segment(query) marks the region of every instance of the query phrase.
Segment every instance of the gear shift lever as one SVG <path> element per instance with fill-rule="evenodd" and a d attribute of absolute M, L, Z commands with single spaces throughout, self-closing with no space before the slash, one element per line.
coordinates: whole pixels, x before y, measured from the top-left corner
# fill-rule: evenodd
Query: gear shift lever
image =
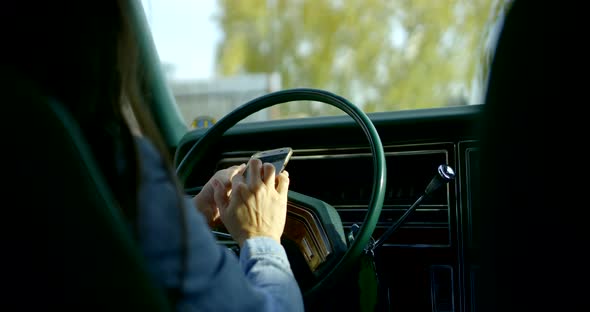
<path fill-rule="evenodd" d="M 438 167 L 437 174 L 433 178 L 425 190 L 424 195 L 428 196 L 437 189 L 441 186 L 447 183 L 452 180 L 455 176 L 455 172 L 450 166 L 446 165 L 441 165 Z"/>
<path fill-rule="evenodd" d="M 438 167 L 436 175 L 432 179 L 426 188 L 424 192 L 406 211 L 402 216 L 383 233 L 381 237 L 367 248 L 372 251 L 379 247 L 389 238 L 392 233 L 400 227 L 407 218 L 420 204 L 425 198 L 429 197 L 432 193 L 443 185 L 454 179 L 455 173 L 453 169 L 449 166 L 443 164 Z"/>

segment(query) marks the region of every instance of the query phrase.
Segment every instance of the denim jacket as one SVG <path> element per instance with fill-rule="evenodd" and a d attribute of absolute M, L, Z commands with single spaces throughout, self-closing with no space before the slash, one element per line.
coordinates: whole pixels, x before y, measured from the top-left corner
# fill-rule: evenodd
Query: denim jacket
<path fill-rule="evenodd" d="M 159 154 L 150 142 L 140 138 L 137 142 L 140 157 L 142 182 L 139 190 L 137 231 L 141 250 L 147 261 L 147 265 L 156 283 L 165 289 L 177 289 L 179 294 L 177 305 L 177 311 L 304 311 L 301 292 L 294 277 L 284 248 L 271 238 L 259 237 L 246 240 L 241 249 L 239 258 L 227 248 L 218 245 L 204 218 L 194 205 L 192 200 L 186 200 L 184 205 L 187 236 L 187 246 L 186 253 L 182 252 L 183 233 L 176 185 L 169 174 Z M 184 255 L 187 259 L 183 277 L 180 273 Z"/>

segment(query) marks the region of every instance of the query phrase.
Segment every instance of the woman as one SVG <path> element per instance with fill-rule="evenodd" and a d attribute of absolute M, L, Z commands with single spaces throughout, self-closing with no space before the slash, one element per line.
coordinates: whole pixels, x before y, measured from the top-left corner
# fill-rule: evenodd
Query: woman
<path fill-rule="evenodd" d="M 289 181 L 286 172 L 276 175 L 272 165 L 253 161 L 249 162 L 247 182 L 243 177 L 244 165 L 217 172 L 194 199 L 186 201 L 177 185 L 165 146 L 154 122 L 145 106 L 142 94 L 148 94 L 150 90 L 142 90 L 136 45 L 127 16 L 129 5 L 128 1 L 104 0 L 100 1 L 55 1 L 34 3 L 34 8 L 11 6 L 11 14 L 28 17 L 22 28 L 16 27 L 4 41 L 10 43 L 10 61 L 41 88 L 44 93 L 62 103 L 77 121 L 117 201 L 137 240 L 153 279 L 167 294 L 178 310 L 221 311 L 232 310 L 299 311 L 303 309 L 301 293 L 291 271 L 285 252 L 279 242 L 285 224 L 287 193 Z M 239 260 L 229 250 L 219 247 L 206 224 L 222 221 L 241 248 Z M 140 138 L 131 133 L 129 122 L 136 122 L 142 134 Z M 128 105 L 132 108 L 134 121 L 123 113 Z"/>

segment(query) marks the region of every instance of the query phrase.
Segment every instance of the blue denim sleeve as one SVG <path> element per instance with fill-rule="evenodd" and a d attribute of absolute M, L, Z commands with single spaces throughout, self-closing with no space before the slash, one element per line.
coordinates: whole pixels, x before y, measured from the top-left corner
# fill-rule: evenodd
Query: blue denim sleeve
<path fill-rule="evenodd" d="M 191 201 L 186 201 L 182 204 L 177 192 L 176 186 L 158 154 L 150 143 L 144 140 L 139 140 L 138 147 L 141 158 L 142 183 L 140 187 L 138 201 L 138 228 L 139 243 L 153 278 L 164 290 L 174 289 L 179 291 L 180 297 L 177 306 L 177 311 L 304 311 L 303 302 L 300 290 L 294 278 L 284 249 L 280 244 L 269 238 L 259 237 L 247 240 L 243 245 L 239 259 L 228 249 L 218 245 L 203 217 L 193 205 Z M 186 232 L 183 231 L 181 209 L 185 209 L 184 214 Z M 186 267 L 182 270 L 182 257 L 186 257 Z M 186 253 L 183 253 L 183 242 L 186 242 Z"/>
<path fill-rule="evenodd" d="M 243 271 L 250 282 L 264 288 L 267 295 L 274 298 L 271 310 L 280 311 L 296 311 L 303 310 L 303 308 L 300 290 L 296 282 L 292 282 L 293 276 L 285 250 L 280 244 L 271 238 L 267 237 L 256 237 L 245 240 L 240 253 L 240 262 Z M 297 297 L 297 301 L 292 299 Z"/>

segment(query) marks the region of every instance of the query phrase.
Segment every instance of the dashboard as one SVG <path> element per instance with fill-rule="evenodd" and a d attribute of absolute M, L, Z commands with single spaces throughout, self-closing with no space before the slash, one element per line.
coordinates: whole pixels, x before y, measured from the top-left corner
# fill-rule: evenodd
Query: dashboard
<path fill-rule="evenodd" d="M 384 204 L 373 238 L 377 238 L 408 209 L 421 194 L 441 164 L 447 164 L 457 171 L 457 178 L 428 197 L 396 232 L 385 243 L 376 254 L 376 263 L 380 281 L 384 286 L 387 299 L 392 309 L 419 311 L 473 311 L 476 293 L 473 288 L 478 268 L 474 251 L 477 247 L 477 237 L 472 236 L 473 217 L 477 212 L 477 184 L 479 153 L 476 134 L 481 107 L 477 105 L 369 115 L 383 141 L 387 165 L 387 186 Z M 362 132 L 348 116 L 338 116 L 239 124 L 229 130 L 218 145 L 209 147 L 210 151 L 200 167 L 209 169 L 196 172 L 186 181 L 186 192 L 196 192 L 216 170 L 245 162 L 257 151 L 285 146 L 293 147 L 293 155 L 287 167 L 290 174 L 290 190 L 318 199 L 330 205 L 338 214 L 343 232 L 348 234 L 354 224 L 362 225 L 371 193 L 373 172 L 370 150 Z M 302 250 L 309 269 L 317 269 L 330 254 L 339 251 L 321 231 L 321 227 L 307 226 L 307 235 L 301 231 L 291 231 L 290 235 L 306 241 L 308 251 Z M 291 222 L 314 224 L 314 215 L 305 215 L 291 202 L 289 209 L 292 217 Z M 186 152 L 206 130 L 200 129 L 192 132 L 184 138 L 178 150 L 180 155 Z M 285 235 L 289 234 L 289 228 L 305 228 L 291 226 L 287 223 Z"/>

